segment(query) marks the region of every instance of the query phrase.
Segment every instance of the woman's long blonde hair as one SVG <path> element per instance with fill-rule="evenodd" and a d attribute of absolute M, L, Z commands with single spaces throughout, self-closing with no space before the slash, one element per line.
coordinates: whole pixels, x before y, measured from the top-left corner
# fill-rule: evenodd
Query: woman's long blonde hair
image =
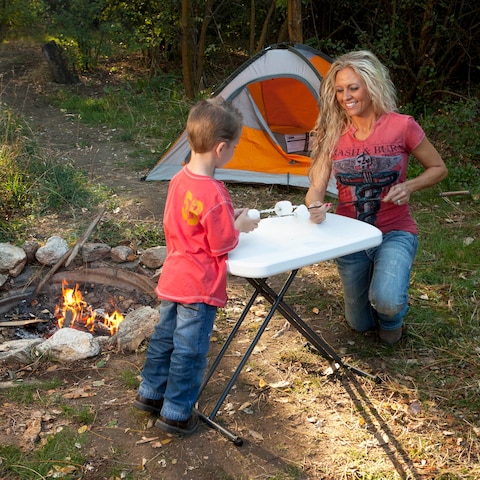
<path fill-rule="evenodd" d="M 320 91 L 320 112 L 312 133 L 313 140 L 312 151 L 312 162 L 309 174 L 310 182 L 314 184 L 319 181 L 328 182 L 331 169 L 332 155 L 340 136 L 350 128 L 352 121 L 338 102 L 336 98 L 335 82 L 337 73 L 346 68 L 351 68 L 363 81 L 371 98 L 374 111 L 378 117 L 384 113 L 389 113 L 397 110 L 396 101 L 396 91 L 387 68 L 382 64 L 374 54 L 369 51 L 363 50 L 348 53 L 341 56 L 335 60 L 321 84 Z"/>

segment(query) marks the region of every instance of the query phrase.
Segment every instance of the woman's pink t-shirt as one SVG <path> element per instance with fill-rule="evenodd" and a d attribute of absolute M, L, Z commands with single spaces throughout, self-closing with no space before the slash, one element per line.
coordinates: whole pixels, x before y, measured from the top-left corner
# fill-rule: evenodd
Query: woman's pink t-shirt
<path fill-rule="evenodd" d="M 356 140 L 354 127 L 341 136 L 333 157 L 332 171 L 336 179 L 339 200 L 336 213 L 375 225 L 384 233 L 394 230 L 401 230 L 417 234 L 417 226 L 411 215 L 408 204 L 400 205 L 381 201 L 393 186 L 406 180 L 409 153 L 419 145 L 425 136 L 424 131 L 412 117 L 397 113 L 383 114 L 375 124 L 373 131 L 366 140 Z"/>

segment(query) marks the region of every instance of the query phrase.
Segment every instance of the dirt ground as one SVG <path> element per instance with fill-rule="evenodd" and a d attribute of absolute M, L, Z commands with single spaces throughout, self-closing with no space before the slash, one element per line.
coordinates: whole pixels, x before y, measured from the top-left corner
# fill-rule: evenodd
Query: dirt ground
<path fill-rule="evenodd" d="M 278 316 L 274 317 L 215 418 L 244 441 L 240 447 L 203 423 L 198 432 L 187 438 L 170 437 L 153 426 L 154 418 L 133 408 L 136 391 L 127 385 L 123 373 L 130 370 L 139 374 L 145 358 L 145 345 L 133 354 L 121 354 L 112 350 L 103 351 L 99 357 L 71 364 L 41 363 L 27 366 L 1 367 L 1 382 L 7 384 L 13 373 L 25 382 L 43 381 L 49 378 L 62 378 L 62 386 L 52 392 L 78 411 L 85 407 L 94 412 L 94 422 L 88 426 L 88 442 L 82 448 L 89 458 L 86 465 L 76 467 L 70 477 L 96 480 L 113 478 L 214 480 L 219 479 L 321 479 L 330 480 L 364 478 L 360 472 L 379 473 L 375 478 L 434 478 L 438 466 L 410 455 L 416 448 L 409 432 L 426 430 L 432 421 L 417 415 L 415 392 L 405 380 L 391 375 L 382 362 L 382 355 L 396 355 L 378 344 L 375 338 L 351 333 L 342 321 L 342 308 L 338 281 L 333 263 L 303 269 L 294 283 L 291 294 L 294 304 L 296 295 L 318 296 L 318 308 L 295 305 L 302 317 L 328 341 L 342 357 L 384 379 L 382 384 L 344 372 L 338 375 L 330 375 L 328 362 L 307 348 L 305 339 Z M 167 184 L 162 182 L 141 182 L 146 172 L 133 172 L 128 165 L 132 146 L 112 139 L 111 131 L 86 127 L 48 102 L 49 92 L 59 87 L 49 81 L 49 73 L 38 45 L 1 45 L 0 53 L 0 101 L 26 118 L 37 141 L 52 151 L 72 159 L 89 173 L 93 181 L 102 182 L 113 189 L 121 205 L 121 215 L 132 220 L 160 222 Z M 74 422 L 43 397 L 47 393 L 39 392 L 37 402 L 20 408 L 4 399 L 0 388 L 0 443 L 33 448 L 47 435 Z M 266 314 L 268 305 L 261 299 L 246 320 L 226 358 L 200 398 L 199 409 L 208 412 L 215 403 L 215 399 Z M 212 342 L 212 359 L 231 329 L 251 290 L 243 280 L 231 278 L 229 285 L 230 304 L 219 316 Z M 355 358 L 355 345 L 368 341 L 376 353 L 370 358 Z M 448 428 L 442 413 L 438 412 L 438 428 Z"/>

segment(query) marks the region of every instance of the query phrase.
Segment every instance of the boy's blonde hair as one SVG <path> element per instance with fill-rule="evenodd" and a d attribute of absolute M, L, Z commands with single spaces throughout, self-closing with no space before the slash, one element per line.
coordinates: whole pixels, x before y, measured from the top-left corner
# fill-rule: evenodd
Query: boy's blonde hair
<path fill-rule="evenodd" d="M 188 141 L 193 152 L 200 153 L 205 153 L 211 150 L 217 144 L 223 141 L 229 143 L 238 140 L 240 136 L 242 127 L 242 115 L 236 108 L 227 102 L 221 97 L 213 97 L 215 98 L 201 100 L 192 108 L 188 116 L 186 129 Z"/>

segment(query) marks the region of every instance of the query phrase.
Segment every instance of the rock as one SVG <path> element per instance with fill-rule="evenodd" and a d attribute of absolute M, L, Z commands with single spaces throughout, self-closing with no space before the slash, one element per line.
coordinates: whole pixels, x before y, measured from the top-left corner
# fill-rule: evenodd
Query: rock
<path fill-rule="evenodd" d="M 31 263 L 35 261 L 35 255 L 39 247 L 40 246 L 38 242 L 34 240 L 29 240 L 31 241 L 25 241 L 22 247 L 27 257 L 27 263 Z"/>
<path fill-rule="evenodd" d="M 47 340 L 40 344 L 35 349 L 36 356 L 47 355 L 54 360 L 65 362 L 70 362 L 95 356 L 100 353 L 100 344 L 92 334 L 69 328 L 63 328 L 59 330 Z"/>
<path fill-rule="evenodd" d="M 155 325 L 160 319 L 160 314 L 158 310 L 146 305 L 137 309 L 127 314 L 124 319 L 120 324 L 117 333 L 110 339 L 110 344 L 122 351 L 136 351 L 144 339 L 150 338 L 153 333 Z"/>
<path fill-rule="evenodd" d="M 147 267 L 147 268 L 156 269 L 160 268 L 163 264 L 165 260 L 167 255 L 167 251 L 166 246 L 158 246 L 156 247 L 149 248 L 139 257 L 139 262 Z"/>
<path fill-rule="evenodd" d="M 134 250 L 127 246 L 121 245 L 111 249 L 110 254 L 112 260 L 116 263 L 120 263 L 131 262 L 135 260 L 136 254 Z"/>
<path fill-rule="evenodd" d="M 34 339 L 25 339 L 8 341 L 0 344 L 0 360 L 9 363 L 13 363 L 20 362 L 24 364 L 29 363 L 36 358 L 33 353 L 36 346 L 42 343 L 44 339 L 36 338 Z"/>
<path fill-rule="evenodd" d="M 19 275 L 25 266 L 27 261 L 27 256 L 25 252 L 22 248 L 16 246 L 9 243 L 0 243 L 0 273 L 8 274 L 13 277 L 15 277 Z"/>
<path fill-rule="evenodd" d="M 107 258 L 110 254 L 112 248 L 108 245 L 103 243 L 86 243 L 82 248 L 82 258 L 85 263 L 89 263 Z"/>
<path fill-rule="evenodd" d="M 50 266 L 56 264 L 69 249 L 68 245 L 66 241 L 60 237 L 56 236 L 52 236 L 47 240 L 46 244 L 38 249 L 35 255 L 37 261 L 43 265 Z"/>

